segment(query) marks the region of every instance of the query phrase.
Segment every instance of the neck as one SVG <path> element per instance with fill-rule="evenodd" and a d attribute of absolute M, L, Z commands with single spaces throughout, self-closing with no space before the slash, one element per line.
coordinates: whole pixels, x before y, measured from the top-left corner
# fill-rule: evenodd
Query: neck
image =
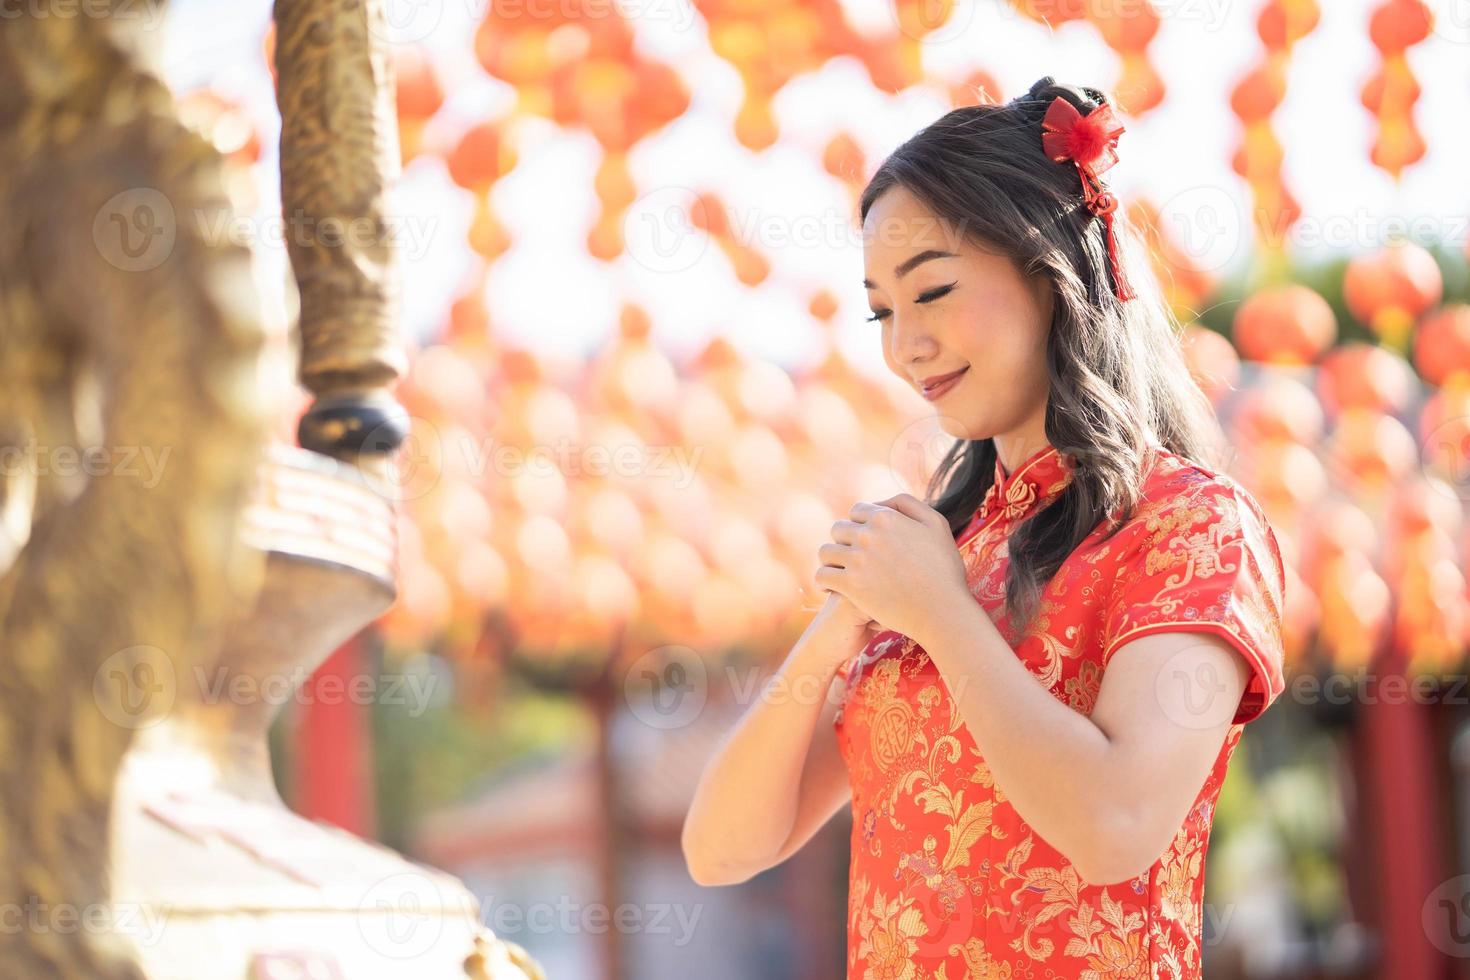
<path fill-rule="evenodd" d="M 1007 476 L 1013 473 L 1018 466 L 1034 454 L 1049 446 L 1049 441 L 1044 433 L 1044 415 L 1023 426 L 1011 431 L 994 436 L 993 440 L 1001 467 Z"/>

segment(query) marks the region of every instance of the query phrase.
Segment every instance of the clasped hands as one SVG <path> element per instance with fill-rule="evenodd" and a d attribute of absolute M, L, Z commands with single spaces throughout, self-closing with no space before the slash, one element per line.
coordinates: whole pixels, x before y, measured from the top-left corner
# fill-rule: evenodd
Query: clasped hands
<path fill-rule="evenodd" d="M 947 520 L 926 503 L 905 492 L 878 502 L 859 502 L 850 510 L 848 519 L 833 523 L 832 542 L 821 545 L 818 552 L 821 563 L 814 578 L 819 587 L 847 598 L 855 608 L 885 628 L 907 636 L 922 644 L 932 625 L 957 601 L 970 599 L 964 564 Z"/>

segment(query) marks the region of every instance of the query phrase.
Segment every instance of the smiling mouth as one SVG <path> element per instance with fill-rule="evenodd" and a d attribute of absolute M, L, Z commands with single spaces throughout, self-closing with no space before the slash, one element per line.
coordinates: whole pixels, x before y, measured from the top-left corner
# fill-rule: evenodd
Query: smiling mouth
<path fill-rule="evenodd" d="M 955 372 L 936 377 L 921 385 L 921 392 L 924 398 L 931 400 L 945 393 L 957 383 L 969 369 L 969 365 Z"/>

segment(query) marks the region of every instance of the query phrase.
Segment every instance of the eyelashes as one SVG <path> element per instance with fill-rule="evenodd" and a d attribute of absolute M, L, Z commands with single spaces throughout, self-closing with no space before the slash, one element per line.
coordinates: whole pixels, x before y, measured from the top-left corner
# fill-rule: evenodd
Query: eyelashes
<path fill-rule="evenodd" d="M 916 298 L 915 303 L 927 303 L 938 299 L 946 295 L 953 290 L 958 281 L 936 287 L 921 294 Z M 878 321 L 889 315 L 891 311 L 883 309 L 873 311 L 872 315 L 864 319 L 868 322 Z"/>
<path fill-rule="evenodd" d="M 953 282 L 949 284 L 937 287 L 922 294 L 915 301 L 919 303 L 926 303 L 939 298 L 949 293 L 954 288 L 957 283 Z"/>

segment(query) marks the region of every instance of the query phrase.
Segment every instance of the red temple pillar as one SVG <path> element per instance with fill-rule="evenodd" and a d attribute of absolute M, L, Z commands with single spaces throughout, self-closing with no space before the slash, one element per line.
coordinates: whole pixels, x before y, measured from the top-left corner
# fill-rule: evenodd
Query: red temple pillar
<path fill-rule="evenodd" d="M 299 706 L 294 759 L 294 809 L 308 818 L 326 821 L 363 837 L 375 837 L 376 828 L 372 770 L 369 704 L 363 703 L 361 677 L 368 666 L 364 634 L 359 634 L 334 651 L 306 681 Z"/>
<path fill-rule="evenodd" d="M 1433 760 L 1436 747 L 1431 735 L 1430 706 L 1415 702 L 1402 674 L 1395 670 L 1371 679 L 1361 711 L 1359 771 L 1367 849 L 1375 866 L 1377 887 L 1375 916 L 1381 942 L 1378 978 L 1385 980 L 1425 980 L 1449 975 L 1448 955 L 1429 941 L 1423 922 L 1424 904 L 1449 875 L 1441 835 Z"/>

